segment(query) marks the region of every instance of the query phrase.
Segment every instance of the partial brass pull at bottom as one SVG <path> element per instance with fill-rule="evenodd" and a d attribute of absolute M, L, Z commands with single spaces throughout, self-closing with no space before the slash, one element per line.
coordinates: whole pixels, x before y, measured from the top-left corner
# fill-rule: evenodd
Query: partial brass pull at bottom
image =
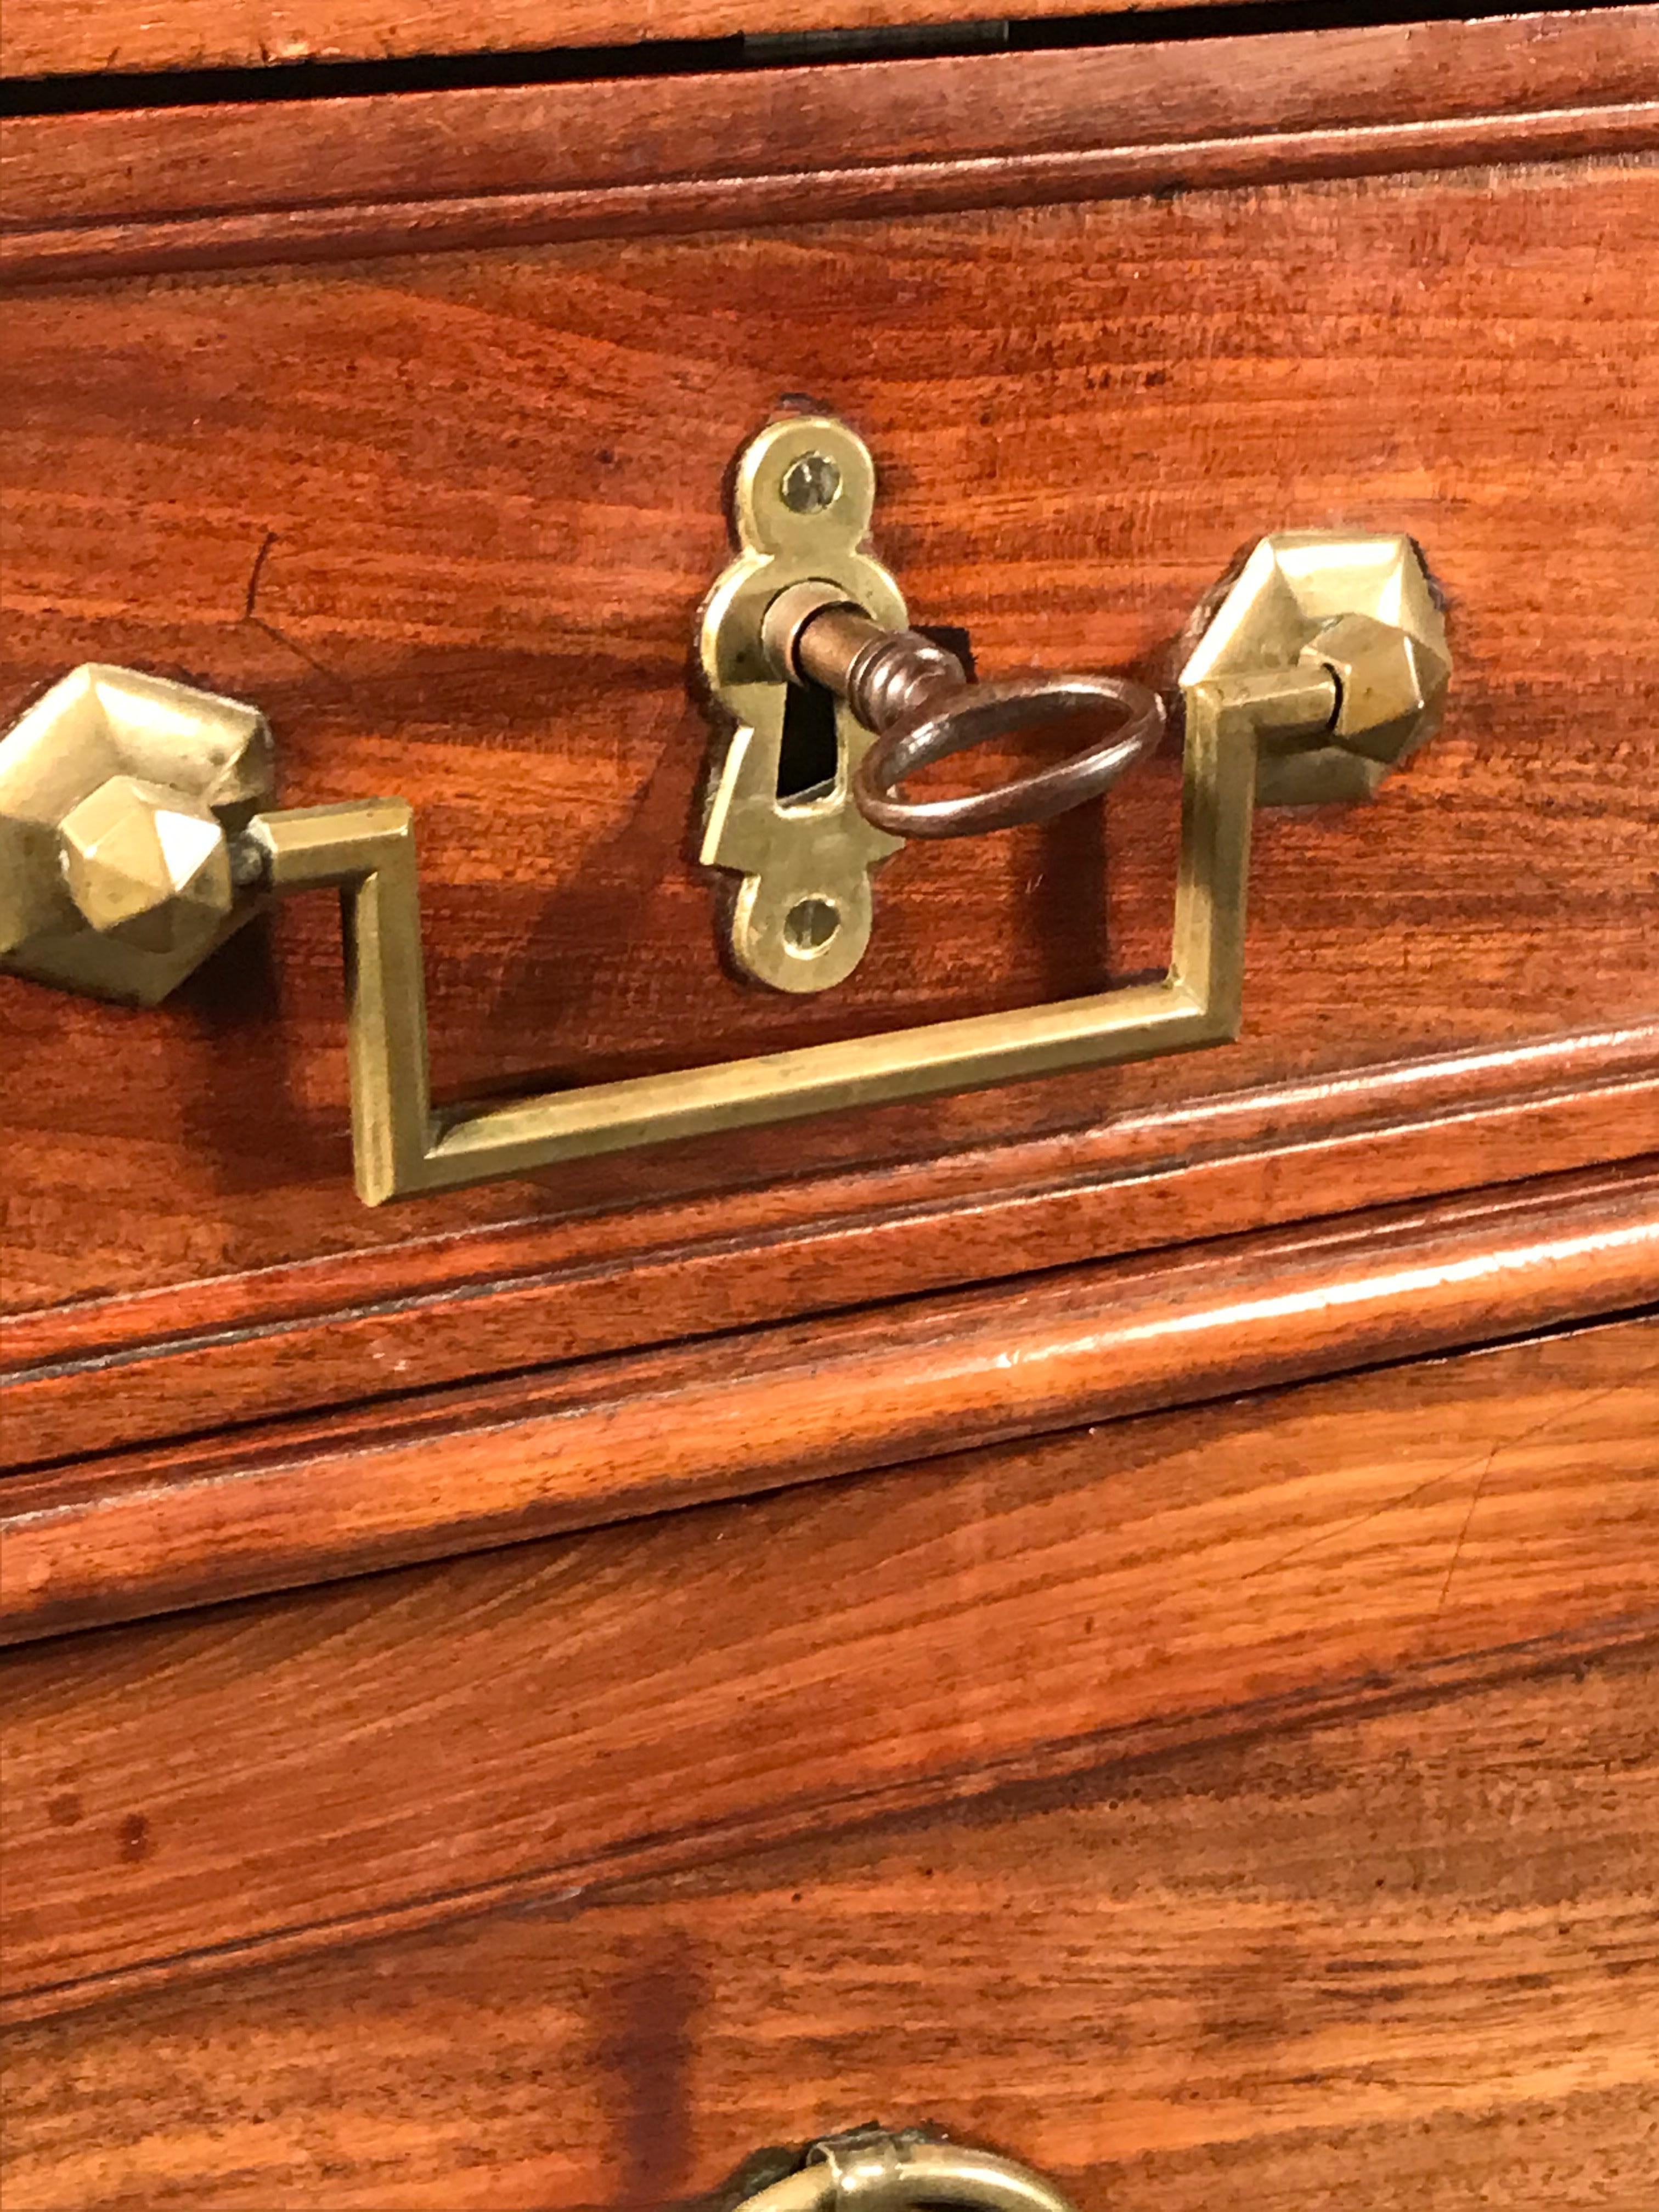
<path fill-rule="evenodd" d="M 975 684 L 957 656 L 915 630 L 885 629 L 832 586 L 810 581 L 781 592 L 762 619 L 762 640 L 769 659 L 787 681 L 816 683 L 844 702 L 875 740 L 854 767 L 851 789 L 861 814 L 879 829 L 897 838 L 935 840 L 988 833 L 1047 819 L 1099 797 L 1158 744 L 1165 726 L 1163 702 L 1149 688 L 1125 677 L 1044 673 Z M 971 748 L 1030 732 L 1072 730 L 1083 742 L 1066 759 L 987 792 L 954 799 L 910 800 L 898 795 L 902 784 L 927 765 Z"/>
<path fill-rule="evenodd" d="M 980 2212 L 1072 2212 L 1065 2197 L 1029 2168 L 992 2154 L 937 2139 L 918 2130 L 894 2133 L 870 2125 L 811 2145 L 799 2168 L 742 2201 L 732 2212 L 921 2212 L 921 2208 L 980 2208 Z"/>

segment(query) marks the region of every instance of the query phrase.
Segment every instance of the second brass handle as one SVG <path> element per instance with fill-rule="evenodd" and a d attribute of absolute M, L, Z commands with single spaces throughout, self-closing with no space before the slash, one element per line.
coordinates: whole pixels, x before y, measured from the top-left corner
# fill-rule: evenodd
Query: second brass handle
<path fill-rule="evenodd" d="M 977 2208 L 977 2212 L 1072 2212 L 1065 2197 L 1030 2169 L 994 2154 L 932 2138 L 919 2131 L 893 2132 L 872 2125 L 812 2144 L 800 2168 L 743 2201 L 733 2212 L 912 2212 L 912 2208 Z"/>

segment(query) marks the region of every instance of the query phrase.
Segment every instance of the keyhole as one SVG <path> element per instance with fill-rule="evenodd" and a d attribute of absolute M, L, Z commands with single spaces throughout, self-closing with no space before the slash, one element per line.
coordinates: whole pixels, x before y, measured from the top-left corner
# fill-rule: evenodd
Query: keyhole
<path fill-rule="evenodd" d="M 834 696 L 817 684 L 792 684 L 787 688 L 783 726 L 778 758 L 776 799 L 781 809 L 803 807 L 830 795 L 841 775 L 841 746 Z"/>

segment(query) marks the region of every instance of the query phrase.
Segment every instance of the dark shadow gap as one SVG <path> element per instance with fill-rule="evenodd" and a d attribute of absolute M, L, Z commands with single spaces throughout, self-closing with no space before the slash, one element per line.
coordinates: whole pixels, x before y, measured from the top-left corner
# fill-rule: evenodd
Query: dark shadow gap
<path fill-rule="evenodd" d="M 853 62 L 1102 47 L 1513 15 L 1513 0 L 1220 0 L 1220 4 L 1069 16 L 714 38 L 361 60 L 284 62 L 256 67 L 80 74 L 0 82 L 0 116 L 23 117 L 238 102 L 328 99 L 829 65 Z M 1593 6 L 1617 6 L 1620 0 L 1592 0 Z"/>

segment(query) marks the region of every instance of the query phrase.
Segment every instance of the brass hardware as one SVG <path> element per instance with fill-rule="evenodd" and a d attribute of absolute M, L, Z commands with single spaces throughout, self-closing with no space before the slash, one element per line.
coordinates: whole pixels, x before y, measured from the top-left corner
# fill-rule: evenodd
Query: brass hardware
<path fill-rule="evenodd" d="M 749 978 L 791 993 L 817 992 L 847 980 L 867 948 L 872 921 L 872 876 L 905 837 L 935 838 L 981 833 L 1046 817 L 1097 796 L 1156 744 L 1164 723 L 1160 701 L 1125 678 L 1034 676 L 975 685 L 958 657 L 908 628 L 896 581 L 862 546 L 873 512 L 876 471 L 868 449 L 847 425 L 830 416 L 799 416 L 772 423 L 752 441 L 739 461 L 732 507 L 741 554 L 717 582 L 703 610 L 700 653 L 709 690 L 732 725 L 714 783 L 700 858 L 741 878 L 724 923 L 731 961 Z M 1013 732 L 1062 723 L 1076 725 L 1085 746 L 1059 766 L 972 798 L 917 802 L 901 799 L 896 786 L 927 763 Z M 801 795 L 780 789 L 791 688 L 817 684 L 834 700 L 834 771 Z"/>
<path fill-rule="evenodd" d="M 1389 770 L 1425 744 L 1438 726 L 1451 669 L 1443 617 L 1418 547 L 1407 537 L 1304 532 L 1263 538 L 1194 622 L 1202 633 L 1180 677 L 1183 690 L 1236 676 L 1297 666 L 1329 673 L 1339 690 L 1336 712 L 1319 728 L 1293 726 L 1263 734 L 1257 782 L 1257 802 L 1273 805 L 1358 801 L 1372 796 Z"/>
<path fill-rule="evenodd" d="M 920 2130 L 895 2132 L 870 2125 L 811 2144 L 797 2169 L 743 2200 L 732 2212 L 915 2212 L 916 2207 L 981 2208 L 981 2212 L 1072 2212 L 1066 2198 L 1030 2169 L 998 2155 L 950 2143 Z"/>
<path fill-rule="evenodd" d="M 1406 538 L 1297 535 L 1263 539 L 1224 593 L 1212 599 L 1179 684 L 1185 705 L 1182 822 L 1171 962 L 1164 975 L 1086 997 L 468 1109 L 432 1106 L 412 813 L 396 799 L 270 811 L 270 736 L 256 708 L 132 672 L 88 665 L 64 678 L 0 740 L 0 969 L 146 1005 L 163 996 L 268 896 L 331 887 L 343 907 L 353 1150 L 358 1191 L 371 1204 L 544 1168 L 583 1156 L 1095 1066 L 1231 1041 L 1241 1018 L 1248 860 L 1256 791 L 1280 799 L 1366 793 L 1434 726 L 1449 666 L 1443 626 L 1416 550 Z M 782 689 L 769 662 L 764 618 L 784 590 L 824 580 L 886 629 L 903 630 L 904 607 L 885 572 L 858 550 L 874 483 L 860 442 L 818 423 L 780 425 L 748 450 L 738 490 L 750 547 L 710 602 L 702 637 L 722 694 L 740 713 L 704 848 L 756 872 L 744 882 L 755 957 L 840 959 L 839 932 L 868 930 L 868 869 L 895 842 L 862 821 L 844 777 L 800 811 L 835 823 L 842 872 L 817 873 L 775 797 Z M 837 574 L 820 579 L 817 524 L 841 511 Z M 872 739 L 842 702 L 846 760 L 855 765 Z"/>
<path fill-rule="evenodd" d="M 799 417 L 772 423 L 749 444 L 738 464 L 732 501 L 740 556 L 716 582 L 702 611 L 698 648 L 706 682 L 732 726 L 713 782 L 699 856 L 706 866 L 732 872 L 738 879 L 723 927 L 732 962 L 746 976 L 787 993 L 816 992 L 845 981 L 865 953 L 872 919 L 870 874 L 901 842 L 866 819 L 853 793 L 850 777 L 873 738 L 843 699 L 834 705 L 836 770 L 819 788 L 780 799 L 780 781 L 789 685 L 762 635 L 768 608 L 793 587 L 813 584 L 894 630 L 904 629 L 907 612 L 896 581 L 863 547 L 873 512 L 876 474 L 868 450 L 849 428 L 830 417 Z"/>
<path fill-rule="evenodd" d="M 39 981 L 142 1006 L 159 1002 L 254 910 L 233 885 L 228 842 L 273 792 L 270 732 L 258 709 L 174 683 L 119 668 L 88 663 L 65 677 L 30 708 L 0 743 L 0 967 Z"/>

